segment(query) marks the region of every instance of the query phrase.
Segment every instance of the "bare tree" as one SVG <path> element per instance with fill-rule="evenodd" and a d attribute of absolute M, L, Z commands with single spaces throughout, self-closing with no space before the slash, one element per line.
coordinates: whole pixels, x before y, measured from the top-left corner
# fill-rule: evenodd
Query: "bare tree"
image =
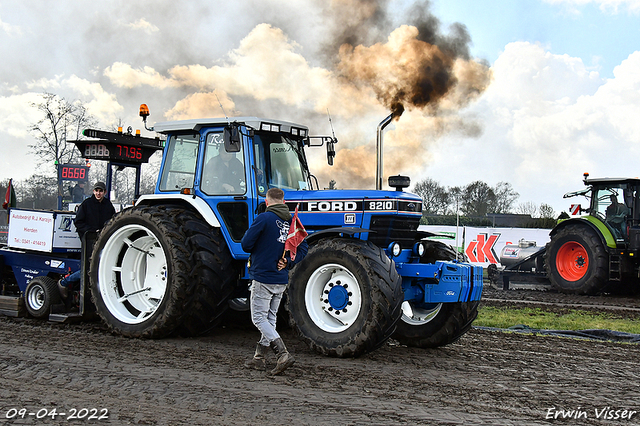
<path fill-rule="evenodd" d="M 496 186 L 492 189 L 495 195 L 495 203 L 492 207 L 490 213 L 511 213 L 514 202 L 519 198 L 519 193 L 515 191 L 510 183 L 502 181 L 504 182 L 498 182 Z"/>
<path fill-rule="evenodd" d="M 80 154 L 76 147 L 67 141 L 81 139 L 83 130 L 96 124 L 96 119 L 88 113 L 87 109 L 78 101 L 72 103 L 57 95 L 44 92 L 42 96 L 42 102 L 31 104 L 42 113 L 42 118 L 28 130 L 35 136 L 37 143 L 28 146 L 36 156 L 37 165 L 49 164 L 54 165 L 79 163 Z M 59 199 L 58 208 L 62 208 L 61 202 L 63 194 L 62 182 L 58 181 L 57 195 Z"/>
<path fill-rule="evenodd" d="M 67 143 L 67 141 L 81 139 L 83 130 L 94 125 L 96 120 L 79 101 L 69 102 L 63 98 L 51 93 L 42 93 L 42 102 L 31 104 L 42 113 L 42 118 L 28 130 L 35 136 L 37 142 L 29 146 L 36 156 L 38 165 L 47 164 L 79 163 L 80 154 L 73 144 Z"/>
<path fill-rule="evenodd" d="M 20 205 L 25 208 L 44 209 L 55 209 L 57 204 L 57 196 L 56 191 L 51 189 L 56 188 L 56 179 L 50 176 L 34 174 L 26 180 L 20 182 L 16 187 L 16 193 L 20 195 Z"/>
<path fill-rule="evenodd" d="M 532 216 L 533 217 L 535 217 L 538 211 L 538 208 L 536 204 L 532 202 L 528 201 L 529 202 L 524 202 L 519 204 L 516 208 L 516 213 L 521 214 L 528 214 Z"/>
<path fill-rule="evenodd" d="M 539 209 L 540 217 L 544 219 L 553 219 L 556 215 L 554 210 L 552 206 L 548 204 L 542 203 Z"/>
<path fill-rule="evenodd" d="M 161 162 L 162 155 L 162 151 L 157 151 L 151 158 L 149 163 L 142 166 L 142 172 L 140 188 L 140 194 L 153 194 L 155 190 L 156 184 L 158 178 Z"/>
<path fill-rule="evenodd" d="M 447 190 L 449 197 L 450 202 L 445 213 L 445 214 L 449 214 L 458 215 L 460 212 L 460 208 L 463 191 L 463 188 L 456 186 L 454 187 L 449 187 Z"/>
<path fill-rule="evenodd" d="M 445 214 L 450 201 L 450 197 L 446 189 L 437 182 L 431 178 L 427 178 L 417 183 L 413 190 L 416 194 L 420 195 L 423 200 L 423 212 L 427 214 Z"/>

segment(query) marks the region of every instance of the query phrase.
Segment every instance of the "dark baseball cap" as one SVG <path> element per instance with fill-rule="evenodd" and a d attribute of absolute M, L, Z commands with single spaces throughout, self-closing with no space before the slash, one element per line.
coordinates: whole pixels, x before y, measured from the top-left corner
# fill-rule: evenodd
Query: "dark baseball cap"
<path fill-rule="evenodd" d="M 98 189 L 103 189 L 101 190 L 106 191 L 106 187 L 105 183 L 98 181 L 100 182 L 96 182 L 93 189 L 95 190 Z"/>

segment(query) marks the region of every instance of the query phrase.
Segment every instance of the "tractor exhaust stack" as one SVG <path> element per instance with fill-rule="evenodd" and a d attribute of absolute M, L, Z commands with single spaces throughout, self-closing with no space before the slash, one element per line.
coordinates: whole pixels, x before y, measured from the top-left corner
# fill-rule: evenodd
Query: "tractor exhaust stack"
<path fill-rule="evenodd" d="M 382 190 L 383 168 L 383 131 L 397 114 L 392 112 L 390 115 L 380 122 L 377 128 L 377 140 L 376 173 L 376 190 Z"/>

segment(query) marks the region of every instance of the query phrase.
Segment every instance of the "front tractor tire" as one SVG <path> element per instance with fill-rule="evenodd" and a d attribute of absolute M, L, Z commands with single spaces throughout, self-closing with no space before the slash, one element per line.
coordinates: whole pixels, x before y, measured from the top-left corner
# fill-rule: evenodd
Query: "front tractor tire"
<path fill-rule="evenodd" d="M 608 255 L 602 240 L 595 230 L 587 226 L 572 224 L 560 229 L 552 237 L 546 248 L 545 259 L 547 267 L 547 274 L 553 288 L 563 293 L 589 295 L 594 295 L 601 291 L 608 281 Z"/>
<path fill-rule="evenodd" d="M 106 224 L 96 242 L 92 255 L 90 273 L 92 299 L 98 314 L 111 330 L 128 337 L 159 338 L 169 335 L 182 325 L 187 324 L 189 329 L 193 331 L 194 325 L 193 311 L 197 313 L 199 327 L 207 327 L 215 322 L 226 306 L 226 297 L 231 291 L 229 279 L 221 280 L 211 275 L 210 271 L 219 271 L 221 267 L 208 264 L 217 261 L 210 253 L 203 253 L 198 245 L 221 245 L 220 239 L 214 243 L 205 241 L 216 237 L 217 230 L 212 230 L 194 213 L 175 206 L 145 206 L 126 209 Z M 201 318 L 204 304 L 208 309 L 207 318 Z"/>
<path fill-rule="evenodd" d="M 401 314 L 402 294 L 401 281 L 394 264 L 380 248 L 368 242 L 336 238 L 321 241 L 312 247 L 304 260 L 296 265 L 291 275 L 287 295 L 286 308 L 290 315 L 292 325 L 311 348 L 324 355 L 339 357 L 356 357 L 379 347 L 390 337 Z"/>
<path fill-rule="evenodd" d="M 402 309 L 402 316 L 393 337 L 402 344 L 413 347 L 428 348 L 435 348 L 455 342 L 470 329 L 478 314 L 479 301 L 448 303 L 440 303 L 428 304 L 408 300 L 403 302 Z M 425 240 L 425 253 L 421 259 L 421 263 L 434 263 L 438 260 L 443 261 L 455 261 L 459 256 L 451 246 L 437 241 L 431 241 Z"/>
<path fill-rule="evenodd" d="M 51 278 L 44 276 L 39 276 L 31 280 L 26 289 L 25 294 L 25 303 L 27 311 L 31 316 L 37 319 L 47 319 L 49 316 L 51 306 L 61 302 L 61 298 L 56 281 Z"/>

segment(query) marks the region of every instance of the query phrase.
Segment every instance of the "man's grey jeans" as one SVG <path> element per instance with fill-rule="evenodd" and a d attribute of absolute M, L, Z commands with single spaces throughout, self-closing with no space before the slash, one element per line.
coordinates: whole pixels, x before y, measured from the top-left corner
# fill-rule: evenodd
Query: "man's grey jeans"
<path fill-rule="evenodd" d="M 266 284 L 253 280 L 251 287 L 250 305 L 251 311 L 252 322 L 262 334 L 259 344 L 267 347 L 274 340 L 280 337 L 276 330 L 277 313 L 283 294 L 287 287 L 287 284 Z"/>

